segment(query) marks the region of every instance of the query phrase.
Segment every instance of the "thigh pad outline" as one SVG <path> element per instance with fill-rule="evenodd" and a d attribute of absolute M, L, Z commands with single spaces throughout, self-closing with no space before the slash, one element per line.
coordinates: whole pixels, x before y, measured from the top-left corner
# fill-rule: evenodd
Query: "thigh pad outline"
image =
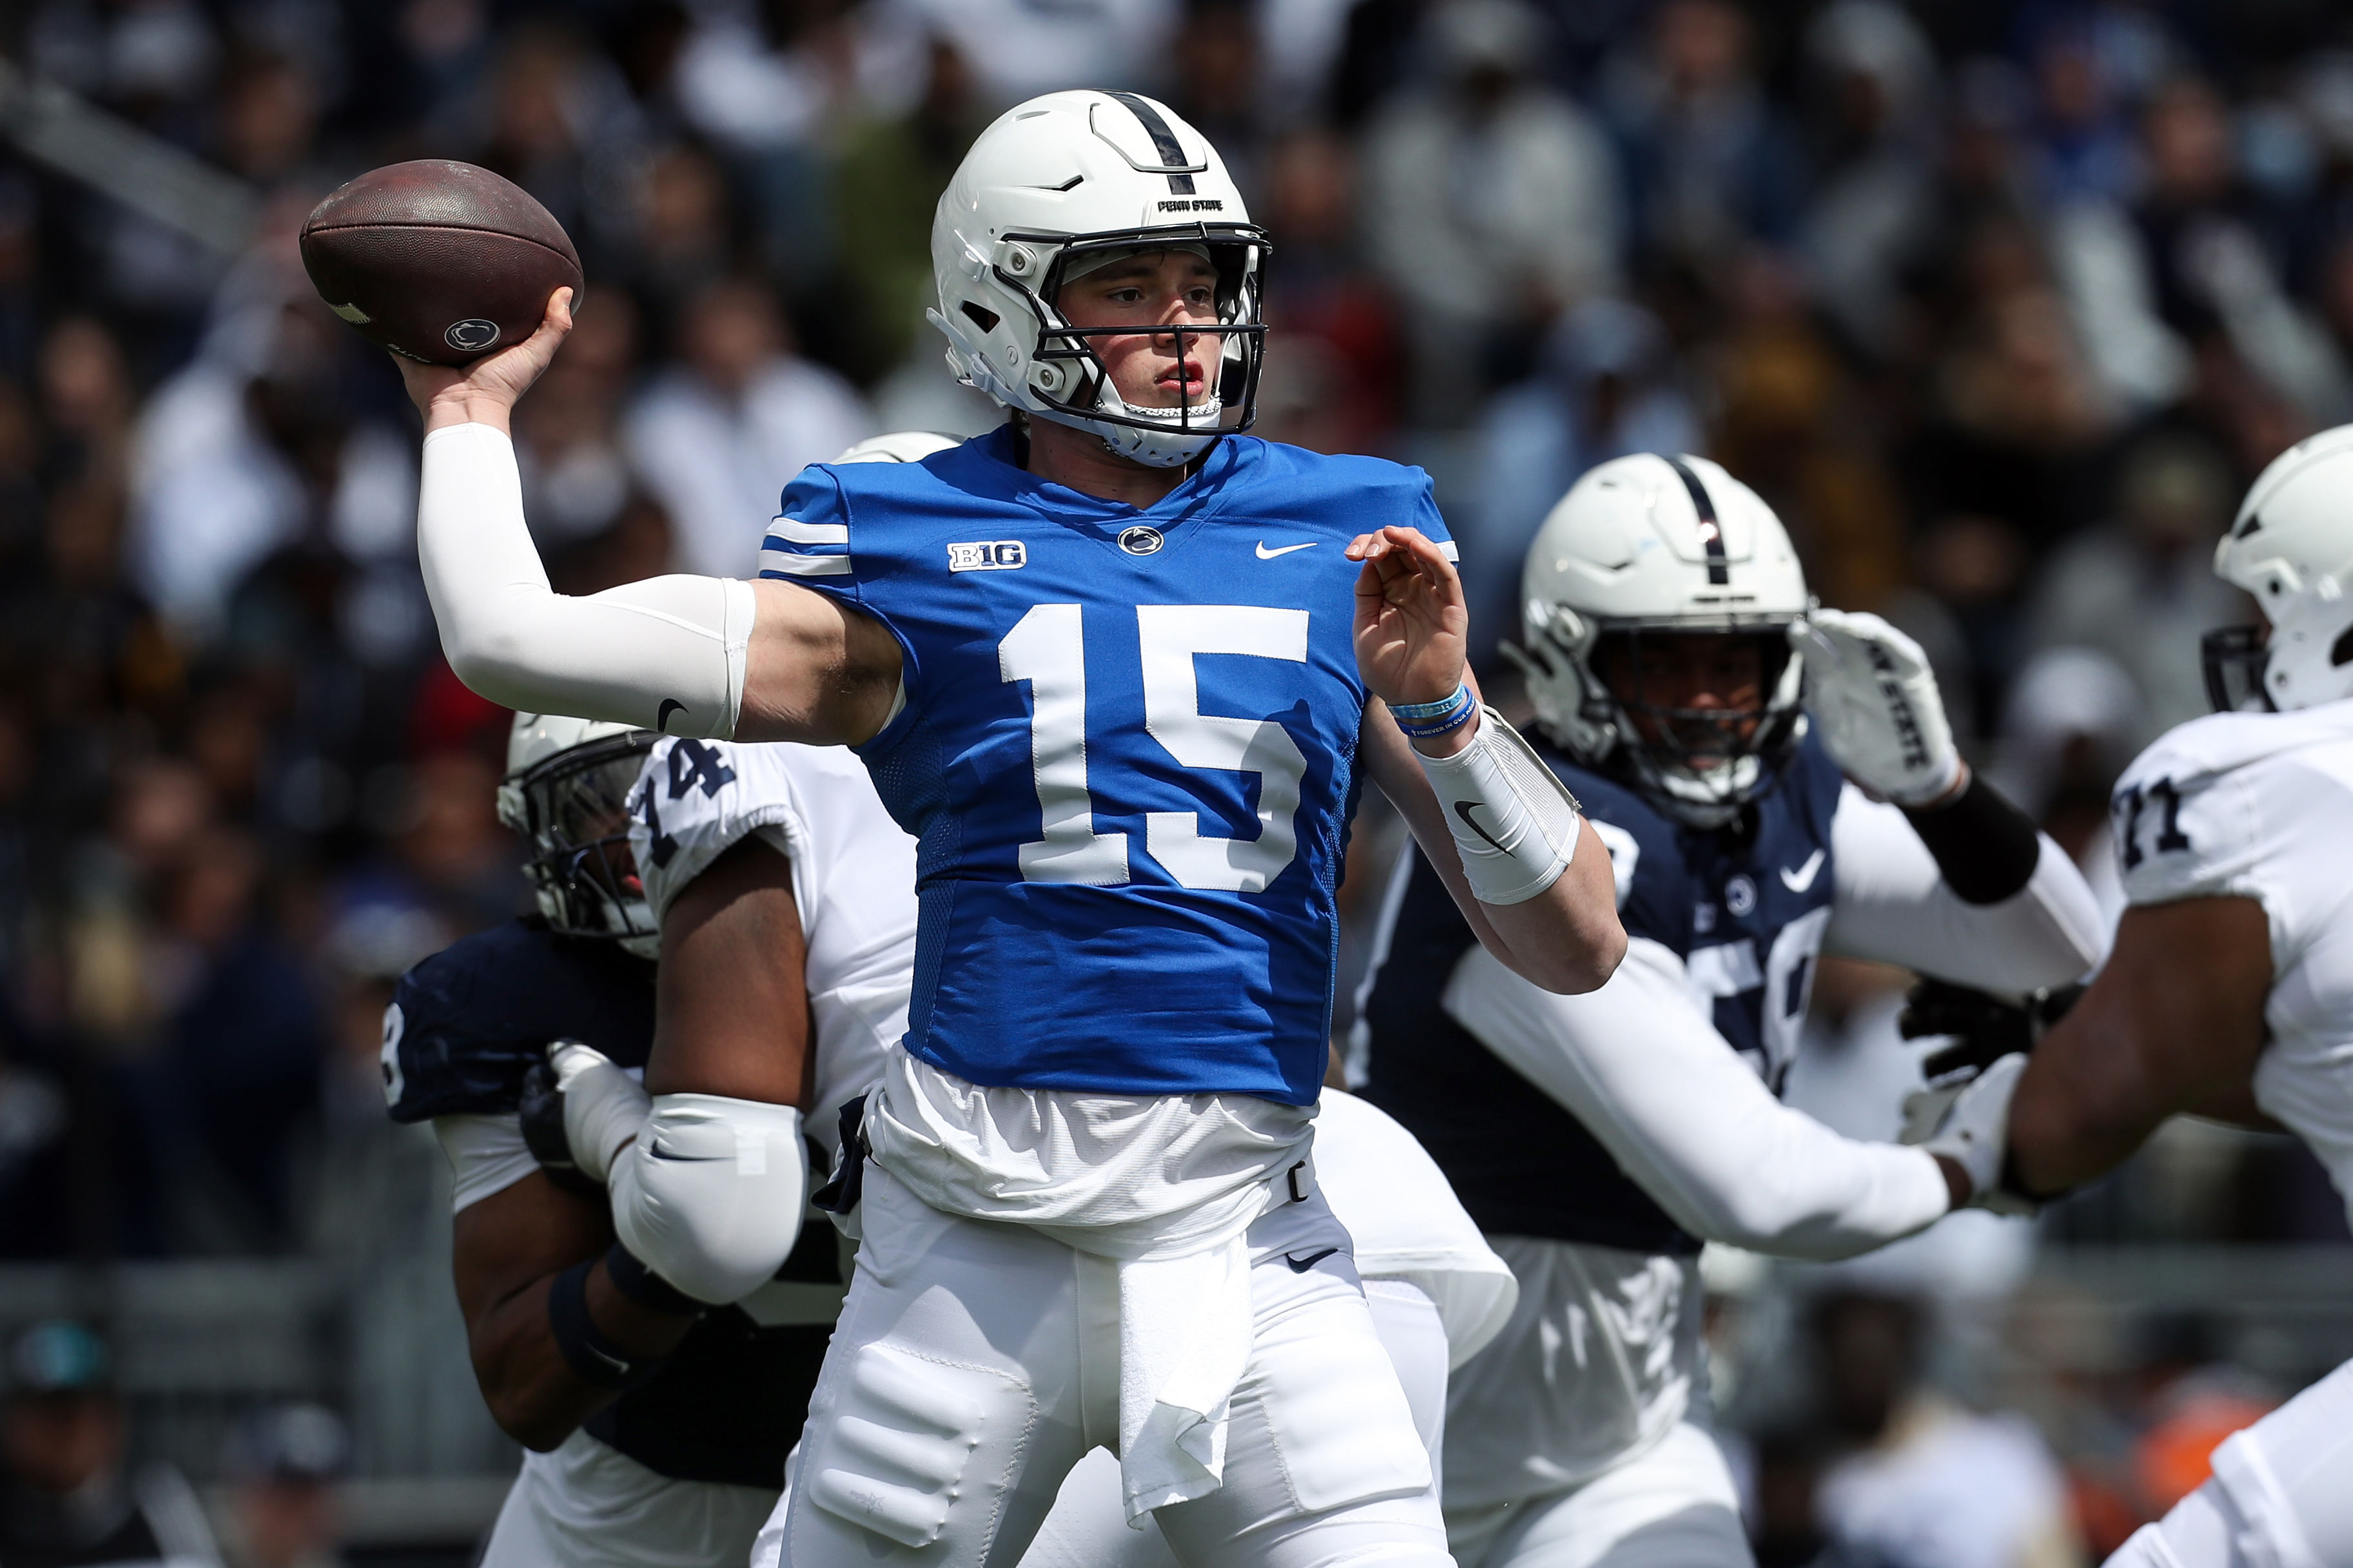
<path fill-rule="evenodd" d="M 1037 1419 L 1036 1396 L 1024 1380 L 1006 1370 L 934 1359 L 884 1341 L 860 1347 L 807 1463 L 807 1499 L 813 1505 L 863 1530 L 916 1550 L 938 1542 L 958 1510 L 987 1510 L 992 1518 L 981 1535 L 991 1534 Z"/>

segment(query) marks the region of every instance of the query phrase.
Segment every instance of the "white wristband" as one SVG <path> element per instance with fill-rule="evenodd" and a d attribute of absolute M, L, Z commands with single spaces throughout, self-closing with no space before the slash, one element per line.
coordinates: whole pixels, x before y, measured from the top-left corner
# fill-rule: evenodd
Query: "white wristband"
<path fill-rule="evenodd" d="M 1448 820 L 1467 880 L 1481 902 L 1499 907 L 1527 901 L 1547 889 L 1571 863 L 1579 834 L 1579 804 L 1516 731 L 1491 708 L 1482 708 L 1478 728 L 1468 745 L 1451 757 L 1435 758 L 1415 752 Z"/>

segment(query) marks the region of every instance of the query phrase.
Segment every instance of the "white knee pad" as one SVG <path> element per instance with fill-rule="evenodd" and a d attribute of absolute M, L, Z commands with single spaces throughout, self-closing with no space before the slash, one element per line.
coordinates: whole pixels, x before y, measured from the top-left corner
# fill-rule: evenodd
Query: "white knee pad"
<path fill-rule="evenodd" d="M 797 1514 L 803 1503 L 863 1531 L 916 1551 L 931 1545 L 955 1526 L 983 1532 L 961 1541 L 975 1563 L 983 1561 L 1036 1421 L 1038 1403 L 1027 1384 L 1010 1371 L 933 1359 L 901 1345 L 879 1341 L 861 1346 L 812 1413 L 792 1502 Z M 797 1557 L 801 1555 L 806 1521 L 795 1517 L 786 1526 Z"/>
<path fill-rule="evenodd" d="M 608 1182 L 616 1232 L 631 1254 L 681 1291 L 713 1305 L 735 1301 L 771 1279 L 791 1250 L 802 1225 L 807 1188 L 807 1156 L 796 1108 L 696 1093 L 657 1095 L 637 1141 L 615 1158 Z"/>

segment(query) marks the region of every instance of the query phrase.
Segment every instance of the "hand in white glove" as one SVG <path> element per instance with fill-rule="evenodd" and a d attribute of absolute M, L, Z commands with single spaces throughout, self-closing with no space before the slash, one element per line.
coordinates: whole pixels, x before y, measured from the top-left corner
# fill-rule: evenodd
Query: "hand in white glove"
<path fill-rule="evenodd" d="M 1928 1088 L 1905 1098 L 1904 1141 L 1956 1162 L 1969 1178 L 1971 1193 L 1967 1205 L 2021 1216 L 2036 1213 L 2036 1205 L 2001 1185 L 2010 1106 L 2028 1058 L 2023 1053 L 2006 1056 L 1965 1082 Z"/>
<path fill-rule="evenodd" d="M 600 1052 L 577 1041 L 561 1040 L 550 1045 L 549 1058 L 562 1099 L 565 1133 L 576 1169 L 599 1184 L 607 1183 L 615 1155 L 639 1133 L 650 1111 L 650 1100 L 643 1086 Z"/>
<path fill-rule="evenodd" d="M 1789 641 L 1804 658 L 1806 704 L 1832 758 L 1855 783 L 1900 805 L 1923 807 L 1950 793 L 1962 777 L 1962 765 L 1927 658 L 1916 642 L 1875 615 L 1819 609 L 1789 627 Z"/>

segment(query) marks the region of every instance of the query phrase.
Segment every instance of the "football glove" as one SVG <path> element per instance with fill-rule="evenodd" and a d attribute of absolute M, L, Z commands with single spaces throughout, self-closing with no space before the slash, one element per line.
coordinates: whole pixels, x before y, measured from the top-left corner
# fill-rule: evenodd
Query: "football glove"
<path fill-rule="evenodd" d="M 603 1186 L 582 1172 L 574 1159 L 565 1124 L 565 1101 L 553 1066 L 543 1058 L 529 1062 L 523 1073 L 518 1108 L 524 1143 L 552 1182 L 561 1188 L 586 1195 L 603 1194 Z"/>
<path fill-rule="evenodd" d="M 601 1190 L 607 1183 L 614 1157 L 642 1130 L 652 1105 L 642 1085 L 600 1052 L 577 1041 L 557 1040 L 548 1047 L 548 1065 L 553 1079 L 554 1097 L 560 1104 L 565 1150 L 577 1176 Z"/>
<path fill-rule="evenodd" d="M 1858 784 L 1902 806 L 1926 806 L 1946 795 L 1962 777 L 1962 764 L 1928 660 L 1918 644 L 1875 615 L 1818 609 L 1789 626 L 1788 639 L 1804 658 L 1806 705 L 1833 761 Z"/>
<path fill-rule="evenodd" d="M 2007 1124 L 2012 1097 L 2029 1058 L 2021 1053 L 2000 1057 L 1960 1089 L 1925 1139 L 1905 1138 L 1931 1153 L 1951 1159 L 1961 1167 L 1970 1180 L 1971 1193 L 1966 1205 L 2010 1215 L 2031 1215 L 2039 1205 L 2004 1185 Z"/>
<path fill-rule="evenodd" d="M 1953 1043 L 1928 1055 L 1922 1062 L 1924 1077 L 1933 1083 L 1957 1072 L 1978 1072 L 2004 1055 L 2028 1052 L 2072 1007 L 2085 989 L 2080 983 L 2035 991 L 2018 1001 L 1934 978 L 1923 978 L 1909 992 L 1896 1025 L 1904 1039 L 1950 1036 Z"/>

